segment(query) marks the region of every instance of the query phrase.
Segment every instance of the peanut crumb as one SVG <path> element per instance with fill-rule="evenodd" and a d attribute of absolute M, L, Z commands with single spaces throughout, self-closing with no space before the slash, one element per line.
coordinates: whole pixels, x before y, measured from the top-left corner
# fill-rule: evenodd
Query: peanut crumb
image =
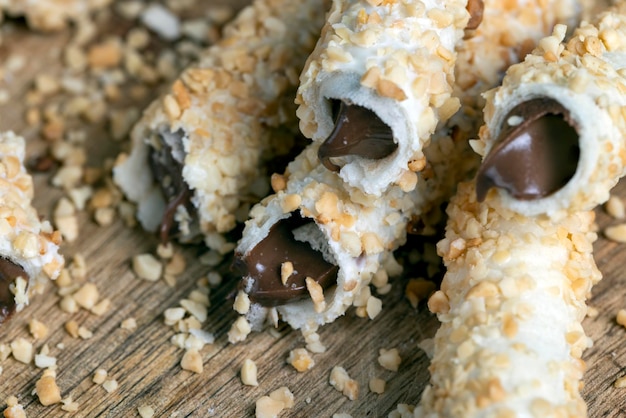
<path fill-rule="evenodd" d="M 110 380 L 106 380 L 102 383 L 102 387 L 109 393 L 111 393 L 117 390 L 119 386 L 118 382 L 114 379 L 108 379 Z"/>
<path fill-rule="evenodd" d="M 61 409 L 64 411 L 69 412 L 77 412 L 79 408 L 79 404 L 72 399 L 71 395 L 61 400 L 62 405 Z"/>
<path fill-rule="evenodd" d="M 33 338 L 38 339 L 45 339 L 48 334 L 48 328 L 46 325 L 39 321 L 35 319 L 31 319 L 29 322 L 29 331 Z"/>
<path fill-rule="evenodd" d="M 344 368 L 339 366 L 335 366 L 331 371 L 329 382 L 333 387 L 339 391 L 350 400 L 354 400 L 358 397 L 359 389 L 358 382 L 350 378 L 347 372 Z"/>
<path fill-rule="evenodd" d="M 107 371 L 101 368 L 95 371 L 92 380 L 95 384 L 99 384 L 97 385 L 103 384 L 106 379 L 107 375 Z"/>
<path fill-rule="evenodd" d="M 140 254 L 133 257 L 132 262 L 132 266 L 134 271 L 140 279 L 144 279 L 150 281 L 157 281 L 161 276 L 162 270 L 162 266 L 159 260 L 155 258 L 152 254 Z"/>
<path fill-rule="evenodd" d="M 153 417 L 155 413 L 153 408 L 149 406 L 145 405 L 143 405 L 138 407 L 138 411 L 139 415 L 143 418 L 151 418 Z"/>
<path fill-rule="evenodd" d="M 282 387 L 272 392 L 267 396 L 263 396 L 256 401 L 255 416 L 257 418 L 276 418 L 283 409 L 291 408 L 294 404 L 294 397 L 290 390 L 286 387 Z"/>
<path fill-rule="evenodd" d="M 197 349 L 190 349 L 185 352 L 182 358 L 181 363 L 181 367 L 186 370 L 196 373 L 202 373 L 203 369 L 203 365 L 202 358 Z"/>
<path fill-rule="evenodd" d="M 372 393 L 380 394 L 384 393 L 385 389 L 386 382 L 382 379 L 376 377 L 369 380 L 369 388 Z"/>
<path fill-rule="evenodd" d="M 126 330 L 133 331 L 137 328 L 137 323 L 135 319 L 131 317 L 126 319 L 121 322 L 120 327 L 121 328 Z"/>
<path fill-rule="evenodd" d="M 303 372 L 311 369 L 315 364 L 315 363 L 309 352 L 304 348 L 297 348 L 290 351 L 287 362 L 295 368 L 299 372 Z"/>
<path fill-rule="evenodd" d="M 33 347 L 31 343 L 23 338 L 18 338 L 10 343 L 11 351 L 14 358 L 18 361 L 23 363 L 28 364 L 32 361 L 33 357 Z"/>
<path fill-rule="evenodd" d="M 620 325 L 626 327 L 626 310 L 624 309 L 620 309 L 617 314 L 616 317 L 616 322 Z"/>
<path fill-rule="evenodd" d="M 39 400 L 42 405 L 46 406 L 54 404 L 61 402 L 61 397 L 60 390 L 56 382 L 56 377 L 55 373 L 49 370 L 45 370 L 41 378 L 36 382 L 36 392 Z"/>
<path fill-rule="evenodd" d="M 245 359 L 240 372 L 242 383 L 249 386 L 258 386 L 257 373 L 257 367 L 254 361 L 250 359 Z"/>
<path fill-rule="evenodd" d="M 379 350 L 378 363 L 384 368 L 391 371 L 397 372 L 401 361 L 398 350 L 395 348 L 387 350 L 383 348 Z"/>

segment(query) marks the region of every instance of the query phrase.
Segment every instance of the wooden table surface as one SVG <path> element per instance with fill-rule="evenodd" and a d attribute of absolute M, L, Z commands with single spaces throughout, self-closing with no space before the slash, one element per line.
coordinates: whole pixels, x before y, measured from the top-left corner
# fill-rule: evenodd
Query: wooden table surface
<path fill-rule="evenodd" d="M 50 285 L 44 295 L 36 296 L 25 310 L 0 328 L 0 345 L 21 337 L 33 342 L 37 352 L 45 342 L 58 363 L 57 382 L 64 397 L 70 396 L 81 405 L 74 414 L 62 411 L 59 405 L 43 407 L 32 393 L 43 371 L 10 358 L 0 364 L 0 402 L 14 394 L 24 406 L 28 417 L 74 416 L 81 417 L 138 417 L 137 407 L 144 405 L 152 406 L 157 417 L 253 417 L 256 399 L 283 385 L 288 386 L 295 396 L 295 406 L 280 416 L 301 417 L 328 417 L 341 412 L 357 417 L 384 417 L 400 403 L 416 404 L 428 379 L 428 358 L 417 344 L 434 335 L 439 323 L 422 303 L 414 310 L 403 295 L 407 278 L 420 275 L 419 271 L 408 271 L 404 277 L 395 281 L 393 291 L 382 297 L 384 310 L 375 320 L 359 319 L 353 311 L 321 330 L 320 335 L 327 348 L 326 353 L 314 355 L 315 368 L 300 374 L 285 362 L 290 349 L 305 346 L 301 334 L 282 325 L 275 335 L 266 332 L 250 335 L 244 343 L 229 345 L 226 334 L 236 315 L 232 308 L 232 293 L 237 281 L 228 272 L 228 258 L 217 269 L 224 274 L 224 282 L 212 291 L 208 319 L 202 328 L 216 335 L 216 342 L 201 349 L 204 371 L 198 374 L 182 370 L 180 364 L 183 351 L 168 342 L 175 332 L 162 321 L 165 309 L 175 306 L 195 288 L 195 281 L 212 270 L 196 259 L 206 250 L 200 247 L 177 248 L 187 260 L 188 268 L 178 279 L 174 289 L 163 282 L 147 282 L 136 278 L 130 263 L 132 255 L 143 252 L 154 252 L 158 243 L 155 237 L 137 228 L 129 228 L 119 219 L 104 228 L 95 224 L 92 212 L 80 212 L 80 236 L 75 242 L 64 244 L 62 248 L 68 262 L 76 252 L 85 256 L 88 270 L 87 280 L 96 284 L 102 297 L 112 300 L 112 308 L 100 317 L 83 310 L 71 315 L 60 310 L 55 286 Z M 626 374 L 626 329 L 615 322 L 617 310 L 626 307 L 626 276 L 623 272 L 626 248 L 601 236 L 595 245 L 596 260 L 605 278 L 594 288 L 590 305 L 598 309 L 599 316 L 585 319 L 584 328 L 596 344 L 584 354 L 588 366 L 583 392 L 592 418 L 626 416 L 626 389 L 613 388 L 614 380 Z M 69 31 L 44 35 L 31 32 L 19 21 L 2 27 L 4 40 L 0 50 L 0 63 L 18 54 L 26 59 L 26 67 L 9 79 L 0 82 L 0 88 L 9 91 L 12 100 L 0 105 L 0 130 L 14 130 L 28 139 L 28 155 L 41 155 L 46 145 L 39 135 L 40 128 L 26 125 L 24 100 L 36 74 L 60 72 L 59 50 L 69 39 Z M 99 166 L 105 157 L 114 157 L 121 146 L 109 138 L 104 122 L 83 126 L 88 133 L 88 165 Z M 36 185 L 35 205 L 44 217 L 51 219 L 53 207 L 64 192 L 49 185 L 53 172 L 34 174 Z M 358 400 L 350 401 L 328 384 L 329 373 L 333 366 L 343 366 L 360 385 Z M 376 362 L 380 348 L 398 348 L 402 361 L 398 373 L 385 370 Z M 258 368 L 259 387 L 243 386 L 238 373 L 245 358 L 254 359 Z M 101 367 L 120 384 L 112 394 L 92 382 L 93 372 Z M 64 329 L 64 323 L 73 319 L 94 332 L 90 340 L 73 339 Z M 48 325 L 51 334 L 42 341 L 33 340 L 26 325 L 31 317 Z M 385 392 L 380 395 L 368 391 L 368 380 L 379 376 L 388 382 Z M 598 209 L 598 228 L 618 222 Z M 119 324 L 130 316 L 137 320 L 137 330 L 123 330 Z M 626 198 L 626 184 L 620 184 L 614 193 Z M 148 97 L 134 103 L 141 107 L 150 101 Z M 230 5 L 241 7 L 246 1 L 234 1 Z"/>

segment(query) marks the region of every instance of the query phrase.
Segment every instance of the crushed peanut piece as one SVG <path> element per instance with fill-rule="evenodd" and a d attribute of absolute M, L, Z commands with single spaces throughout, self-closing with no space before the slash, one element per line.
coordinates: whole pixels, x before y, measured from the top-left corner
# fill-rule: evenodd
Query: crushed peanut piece
<path fill-rule="evenodd" d="M 181 363 L 181 367 L 185 370 L 191 371 L 195 373 L 202 373 L 203 369 L 203 365 L 202 358 L 197 349 L 190 349 L 185 352 L 182 358 Z"/>
<path fill-rule="evenodd" d="M 89 310 L 93 308 L 97 302 L 99 298 L 99 292 L 97 286 L 93 283 L 85 283 L 79 290 L 72 295 L 77 304 L 83 308 Z"/>
<path fill-rule="evenodd" d="M 35 319 L 31 319 L 29 322 L 29 331 L 33 338 L 38 339 L 45 339 L 48 334 L 48 327 L 41 322 Z"/>
<path fill-rule="evenodd" d="M 161 276 L 162 270 L 162 266 L 159 260 L 155 258 L 152 254 L 146 254 L 140 254 L 133 257 L 132 262 L 132 266 L 134 271 L 140 279 L 144 279 L 150 281 L 157 281 Z"/>
<path fill-rule="evenodd" d="M 107 375 L 107 371 L 101 368 L 96 370 L 92 379 L 94 383 L 99 385 L 103 383 L 106 379 Z"/>
<path fill-rule="evenodd" d="M 387 350 L 385 349 L 380 349 L 379 352 L 378 363 L 384 368 L 388 370 L 396 372 L 398 369 L 401 362 L 401 358 L 400 358 L 398 350 L 395 348 Z"/>
<path fill-rule="evenodd" d="M 153 408 L 149 406 L 145 405 L 143 405 L 138 407 L 138 411 L 139 415 L 143 418 L 151 418 L 153 417 L 155 413 Z"/>
<path fill-rule="evenodd" d="M 384 393 L 385 389 L 386 382 L 382 379 L 378 378 L 371 378 L 369 382 L 369 388 L 372 393 L 380 394 Z"/>
<path fill-rule="evenodd" d="M 359 387 L 358 382 L 350 378 L 347 372 L 344 368 L 339 366 L 335 366 L 331 371 L 330 375 L 329 382 L 335 389 L 339 391 L 350 400 L 354 400 L 358 397 L 359 391 Z"/>
<path fill-rule="evenodd" d="M 616 317 L 616 322 L 620 325 L 626 327 L 626 309 L 620 309 L 617 314 Z"/>
<path fill-rule="evenodd" d="M 257 369 L 256 365 L 254 361 L 250 359 L 245 359 L 240 372 L 242 383 L 249 386 L 258 386 L 257 373 Z"/>
<path fill-rule="evenodd" d="M 108 379 L 110 380 L 106 380 L 102 383 L 102 387 L 109 393 L 111 393 L 117 390 L 119 386 L 118 382 L 114 379 Z"/>
<path fill-rule="evenodd" d="M 299 372 L 303 372 L 311 369 L 315 364 L 313 359 L 305 348 L 297 348 L 290 351 L 287 361 L 290 364 Z"/>
<path fill-rule="evenodd" d="M 61 408 L 63 411 L 70 412 L 74 412 L 78 411 L 79 407 L 78 403 L 72 399 L 71 395 L 66 398 L 62 399 L 61 402 L 63 404 Z"/>
<path fill-rule="evenodd" d="M 11 351 L 12 355 L 16 360 L 29 365 L 33 358 L 33 347 L 31 343 L 23 338 L 18 338 L 10 343 Z"/>
<path fill-rule="evenodd" d="M 45 370 L 41 378 L 36 382 L 36 392 L 39 400 L 42 405 L 46 406 L 54 404 L 61 402 L 61 397 L 60 390 L 56 382 L 56 377 L 55 373 L 49 370 Z"/>
<path fill-rule="evenodd" d="M 131 317 L 126 319 L 121 322 L 120 326 L 121 328 L 126 330 L 133 331 L 137 328 L 137 323 L 135 319 Z"/>

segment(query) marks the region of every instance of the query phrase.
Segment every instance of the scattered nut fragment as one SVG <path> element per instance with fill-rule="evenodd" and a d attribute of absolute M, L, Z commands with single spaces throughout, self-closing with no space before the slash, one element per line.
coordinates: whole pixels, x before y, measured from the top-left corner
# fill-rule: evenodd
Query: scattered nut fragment
<path fill-rule="evenodd" d="M 196 373 L 202 373 L 203 369 L 203 365 L 202 358 L 197 349 L 190 349 L 185 352 L 182 358 L 181 363 L 181 367 L 186 370 Z"/>
<path fill-rule="evenodd" d="M 590 306 L 588 306 L 587 309 L 586 316 L 590 318 L 594 318 L 598 316 L 599 315 L 599 311 L 597 308 Z"/>
<path fill-rule="evenodd" d="M 92 381 L 96 384 L 100 385 L 100 384 L 104 383 L 105 380 L 107 376 L 107 371 L 101 368 L 96 370 L 92 379 Z"/>
<path fill-rule="evenodd" d="M 79 332 L 78 334 L 79 327 L 78 323 L 74 320 L 69 321 L 65 323 L 65 328 L 69 335 L 73 338 L 78 338 L 79 336 Z"/>
<path fill-rule="evenodd" d="M 26 418 L 26 415 L 22 405 L 18 403 L 18 399 L 14 396 L 11 396 L 6 399 L 7 406 L 7 410 L 6 408 L 3 413 L 4 418 Z"/>
<path fill-rule="evenodd" d="M 46 406 L 54 404 L 61 402 L 61 397 L 60 390 L 56 382 L 56 374 L 50 370 L 45 370 L 41 378 L 36 382 L 36 392 L 40 402 L 42 405 Z"/>
<path fill-rule="evenodd" d="M 80 326 L 77 331 L 78 336 L 82 339 L 84 340 L 89 339 L 93 337 L 93 332 L 83 326 Z"/>
<path fill-rule="evenodd" d="M 126 330 L 133 331 L 137 328 L 137 323 L 135 319 L 131 317 L 126 319 L 121 322 L 120 326 L 121 328 Z"/>
<path fill-rule="evenodd" d="M 100 301 L 90 309 L 90 312 L 97 316 L 101 316 L 105 314 L 109 309 L 111 305 L 111 300 L 109 299 L 104 299 Z"/>
<path fill-rule="evenodd" d="M 331 371 L 330 375 L 329 382 L 335 389 L 339 391 L 350 400 L 354 400 L 358 397 L 359 391 L 359 387 L 358 382 L 350 378 L 347 372 L 344 368 L 339 366 L 335 366 Z"/>
<path fill-rule="evenodd" d="M 155 258 L 152 254 L 149 254 L 140 254 L 133 257 L 132 261 L 132 265 L 133 269 L 139 278 L 151 281 L 157 281 L 161 276 L 162 270 L 162 266 L 159 260 Z"/>
<path fill-rule="evenodd" d="M 3 344 L 0 344 L 0 362 L 6 360 L 11 353 L 11 347 L 7 344 Z"/>
<path fill-rule="evenodd" d="M 110 380 L 106 380 L 102 383 L 102 387 L 109 393 L 111 393 L 117 390 L 119 386 L 118 382 L 114 379 L 108 379 Z"/>
<path fill-rule="evenodd" d="M 257 373 L 257 369 L 256 365 L 254 361 L 250 359 L 245 359 L 240 372 L 242 383 L 249 386 L 258 386 Z"/>
<path fill-rule="evenodd" d="M 604 235 L 609 239 L 615 242 L 622 243 L 626 243 L 626 222 L 621 224 L 615 225 L 607 227 L 604 231 Z"/>
<path fill-rule="evenodd" d="M 398 369 L 401 362 L 401 358 L 400 358 L 398 350 L 395 348 L 388 350 L 383 348 L 379 350 L 378 363 L 384 368 L 388 370 L 396 372 Z"/>
<path fill-rule="evenodd" d="M 11 351 L 13 356 L 16 360 L 29 365 L 33 358 L 33 348 L 32 344 L 23 338 L 18 338 L 10 343 Z"/>
<path fill-rule="evenodd" d="M 386 382 L 382 379 L 374 377 L 370 379 L 369 384 L 369 388 L 372 393 L 380 394 L 384 393 L 386 384 Z"/>
<path fill-rule="evenodd" d="M 626 309 L 620 309 L 617 314 L 616 317 L 616 322 L 620 325 L 626 327 Z"/>
<path fill-rule="evenodd" d="M 45 339 L 45 338 L 48 334 L 48 327 L 44 324 L 41 322 L 35 319 L 31 319 L 29 322 L 29 331 L 33 338 L 38 339 Z"/>
<path fill-rule="evenodd" d="M 63 411 L 70 412 L 74 412 L 78 411 L 79 407 L 78 403 L 72 399 L 71 395 L 66 398 L 62 399 L 61 402 L 63 404 L 61 408 Z"/>
<path fill-rule="evenodd" d="M 287 361 L 290 364 L 299 372 L 303 372 L 311 369 L 315 364 L 313 359 L 305 348 L 297 348 L 290 351 Z"/>
<path fill-rule="evenodd" d="M 284 409 L 292 408 L 294 404 L 294 397 L 290 390 L 286 387 L 282 387 L 275 390 L 268 395 L 260 398 L 256 401 L 255 416 L 257 418 L 277 418 L 279 413 Z"/>
<path fill-rule="evenodd" d="M 228 333 L 228 341 L 232 344 L 243 341 L 251 331 L 251 327 L 249 323 L 245 317 L 241 316 L 232 324 L 231 328 Z"/>
<path fill-rule="evenodd" d="M 99 298 L 99 292 L 97 286 L 93 283 L 85 283 L 78 291 L 73 294 L 74 299 L 78 305 L 85 309 L 90 310 L 94 307 L 97 302 Z"/>
<path fill-rule="evenodd" d="M 611 195 L 605 205 L 605 209 L 609 215 L 616 219 L 624 219 L 626 216 L 626 207 L 623 200 L 617 196 Z"/>
<path fill-rule="evenodd" d="M 233 305 L 233 309 L 237 312 L 242 315 L 246 314 L 250 308 L 250 300 L 248 294 L 240 290 L 236 296 L 235 301 Z"/>
<path fill-rule="evenodd" d="M 35 357 L 35 366 L 39 368 L 44 369 L 52 368 L 56 367 L 56 358 L 43 354 L 36 354 Z"/>
<path fill-rule="evenodd" d="M 614 385 L 615 388 L 625 388 L 626 386 L 626 376 L 623 376 L 615 380 Z"/>
<path fill-rule="evenodd" d="M 151 418 L 153 417 L 155 413 L 153 408 L 149 406 L 145 405 L 143 405 L 138 407 L 138 411 L 139 415 L 143 418 Z"/>

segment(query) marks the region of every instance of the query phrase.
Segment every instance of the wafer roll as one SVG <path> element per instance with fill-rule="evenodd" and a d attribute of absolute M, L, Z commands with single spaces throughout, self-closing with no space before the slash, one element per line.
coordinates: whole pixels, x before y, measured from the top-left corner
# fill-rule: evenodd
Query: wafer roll
<path fill-rule="evenodd" d="M 503 205 L 527 216 L 542 214 L 556 216 L 565 210 L 590 210 L 608 199 L 610 190 L 625 173 L 626 151 L 623 135 L 625 128 L 626 84 L 622 75 L 626 57 L 626 3 L 619 1 L 617 5 L 599 15 L 594 24 L 583 23 L 565 43 L 565 27 L 558 26 L 552 35 L 541 40 L 538 48 L 521 63 L 509 68 L 501 86 L 488 94 L 485 112 L 485 125 L 473 147 L 484 157 L 477 183 L 478 198 L 483 199 L 492 188 L 503 200 Z"/>
<path fill-rule="evenodd" d="M 52 31 L 65 28 L 69 23 L 74 22 L 87 17 L 93 12 L 104 8 L 110 4 L 112 0 L 6 0 L 0 2 L 0 22 L 2 19 L 3 10 L 8 16 L 15 17 L 24 17 L 31 28 L 43 31 Z"/>
<path fill-rule="evenodd" d="M 301 75 L 297 98 L 300 128 L 304 135 L 321 144 L 320 159 L 330 169 L 339 172 L 343 180 L 369 194 L 381 195 L 386 188 L 424 167 L 424 150 L 439 123 L 446 120 L 459 109 L 459 100 L 451 95 L 454 79 L 455 47 L 462 36 L 470 18 L 467 0 L 385 1 L 334 0 L 320 39 Z"/>
<path fill-rule="evenodd" d="M 326 3 L 317 1 L 259 0 L 241 11 L 233 22 L 224 29 L 224 40 L 206 50 L 197 63 L 184 71 L 168 93 L 150 105 L 132 132 L 132 150 L 115 168 L 114 177 L 130 201 L 138 203 L 138 217 L 145 229 L 154 230 L 160 227 L 165 240 L 171 231 L 177 232 L 181 241 L 189 241 L 202 234 L 210 247 L 220 249 L 225 244 L 219 235 L 235 228 L 237 212 L 245 216 L 251 203 L 255 203 L 268 192 L 269 181 L 265 165 L 278 154 L 285 154 L 293 144 L 297 129 L 293 100 L 300 70 L 313 47 L 322 26 Z"/>
<path fill-rule="evenodd" d="M 0 134 L 0 324 L 15 312 L 22 310 L 29 300 L 29 294 L 42 290 L 41 286 L 49 279 L 56 280 L 65 261 L 58 251 L 61 237 L 58 231 L 54 231 L 48 221 L 41 221 L 36 211 L 31 204 L 33 196 L 33 183 L 23 164 L 25 153 L 25 144 L 23 139 L 10 132 Z"/>
<path fill-rule="evenodd" d="M 365 300 L 370 298 L 368 286 L 373 275 L 379 271 L 394 249 L 405 241 L 408 215 L 418 202 L 411 199 L 420 196 L 406 193 L 398 186 L 390 187 L 381 198 L 364 194 L 360 189 L 347 186 L 336 173 L 329 171 L 319 164 L 317 159 L 318 143 L 313 143 L 288 166 L 286 174 L 272 178 L 276 193 L 266 198 L 252 209 L 241 239 L 235 251 L 236 257 L 235 268 L 243 277 L 241 288 L 253 303 L 247 319 L 261 327 L 269 309 L 275 307 L 283 320 L 296 329 L 312 330 L 341 316 L 366 291 Z M 372 305 L 370 315 L 377 315 Z M 372 300 L 370 305 L 381 302 Z"/>
<path fill-rule="evenodd" d="M 503 2 L 498 0 L 484 0 L 482 20 L 478 28 L 467 32 L 465 38 L 458 44 L 453 95 L 459 98 L 461 107 L 445 124 L 437 129 L 431 140 L 431 145 L 425 148 L 426 165 L 419 179 L 434 176 L 441 194 L 437 195 L 429 188 L 426 200 L 430 202 L 415 214 L 411 228 L 415 232 L 432 231 L 434 225 L 442 219 L 443 206 L 452 195 L 459 181 L 469 179 L 480 164 L 480 159 L 469 146 L 469 140 L 478 136 L 479 129 L 483 122 L 482 110 L 485 104 L 482 93 L 497 86 L 501 81 L 503 74 L 509 66 L 520 61 L 536 46 L 540 39 L 549 34 L 558 23 L 574 25 L 589 8 L 577 0 L 523 0 Z"/>
<path fill-rule="evenodd" d="M 445 237 L 437 246 L 447 268 L 441 287 L 429 300 L 429 308 L 436 313 L 442 324 L 435 337 L 434 356 L 430 367 L 431 380 L 414 415 L 418 417 L 487 417 L 500 416 L 585 417 L 586 408 L 579 392 L 585 365 L 581 357 L 583 350 L 592 344 L 581 325 L 587 309 L 585 303 L 591 288 L 602 277 L 592 257 L 592 244 L 597 237 L 593 230 L 594 212 L 572 212 L 558 220 L 544 216 L 526 217 L 504 207 L 498 195 L 491 195 L 482 203 L 476 201 L 474 182 L 462 184 L 448 209 L 449 218 Z"/>

